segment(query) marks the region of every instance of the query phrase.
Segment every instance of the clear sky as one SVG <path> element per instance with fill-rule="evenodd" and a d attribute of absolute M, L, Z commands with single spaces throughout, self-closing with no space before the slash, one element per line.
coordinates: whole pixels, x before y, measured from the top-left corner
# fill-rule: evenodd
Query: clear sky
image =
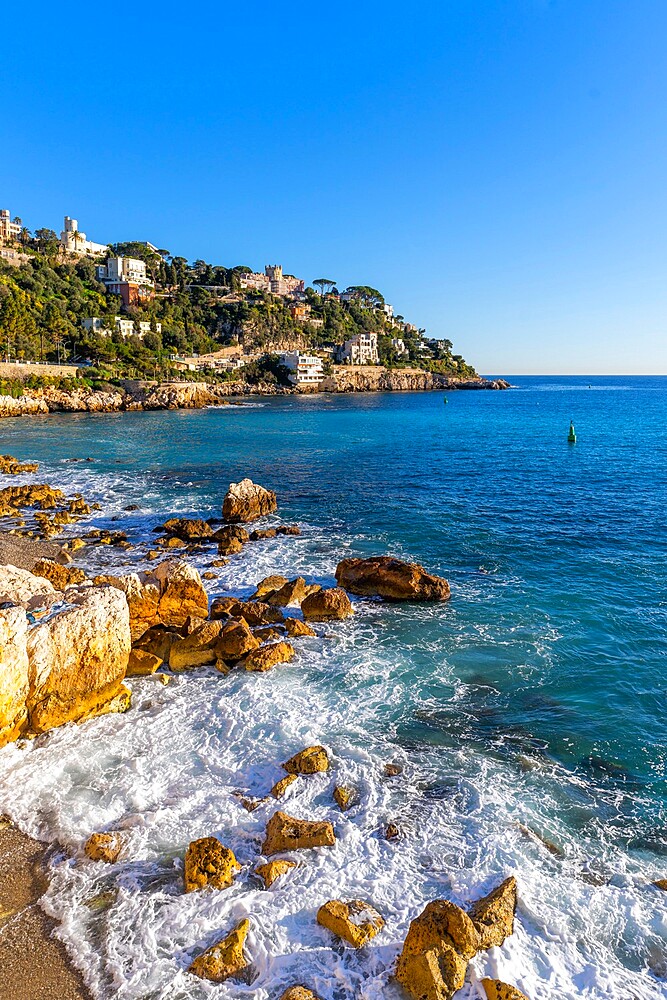
<path fill-rule="evenodd" d="M 0 65 L 0 203 L 30 227 L 61 229 L 63 214 L 73 215 L 92 240 L 146 239 L 177 254 L 227 265 L 278 263 L 309 282 L 320 276 L 379 287 L 397 311 L 435 336 L 451 338 L 457 350 L 484 373 L 667 373 L 667 3 L 663 0 L 447 0 L 405 3 L 362 0 L 319 7 L 310 3 L 155 3 L 104 4 L 36 0 L 2 5 L 4 55 Z"/>

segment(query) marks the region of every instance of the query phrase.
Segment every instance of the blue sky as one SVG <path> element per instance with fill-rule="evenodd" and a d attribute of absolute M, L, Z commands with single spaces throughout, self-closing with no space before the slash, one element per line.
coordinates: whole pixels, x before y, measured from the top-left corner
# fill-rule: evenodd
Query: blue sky
<path fill-rule="evenodd" d="M 662 0 L 444 0 L 438 3 L 346 2 L 324 8 L 300 2 L 233 4 L 201 2 L 192 7 L 148 0 L 135 7 L 74 2 L 58 5 L 39 0 L 2 9 L 6 57 L 0 67 L 0 203 L 31 227 L 61 228 L 63 214 L 74 215 L 89 238 L 102 242 L 142 238 L 187 257 L 255 267 L 276 262 L 310 282 L 317 276 L 379 287 L 396 309 L 435 336 L 451 338 L 459 352 L 484 372 L 667 373 L 667 59 L 667 4 Z"/>

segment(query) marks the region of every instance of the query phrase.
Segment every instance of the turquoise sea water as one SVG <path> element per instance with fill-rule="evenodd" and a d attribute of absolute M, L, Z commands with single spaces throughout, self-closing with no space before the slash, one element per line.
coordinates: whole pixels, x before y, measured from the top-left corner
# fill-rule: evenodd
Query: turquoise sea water
<path fill-rule="evenodd" d="M 226 569 L 212 591 L 246 593 L 264 573 L 298 571 L 329 584 L 337 560 L 348 554 L 387 553 L 416 560 L 450 580 L 452 601 L 438 607 L 359 604 L 354 620 L 313 644 L 301 670 L 284 669 L 270 696 L 284 710 L 271 737 L 287 750 L 297 731 L 330 745 L 360 782 L 371 782 L 371 761 L 404 761 L 409 787 L 385 789 L 376 801 L 370 793 L 349 839 L 365 828 L 349 890 L 375 892 L 396 915 L 396 948 L 407 919 L 439 891 L 462 902 L 514 871 L 522 884 L 521 933 L 478 974 L 501 973 L 531 997 L 667 997 L 667 896 L 647 883 L 667 875 L 666 710 L 667 378 L 519 377 L 512 391 L 447 393 L 383 394 L 254 399 L 246 405 L 190 411 L 16 419 L 0 424 L 2 451 L 43 462 L 49 478 L 103 500 L 103 515 L 138 538 L 168 513 L 216 514 L 229 482 L 247 476 L 278 491 L 281 521 L 301 523 L 303 537 L 252 547 Z M 44 803 L 55 787 L 47 779 L 30 786 L 30 762 L 11 747 L 0 764 L 8 789 L 19 772 L 29 787 L 20 803 L 27 826 L 69 844 L 81 836 L 74 741 L 57 736 L 53 755 L 40 761 L 56 782 L 68 766 L 71 791 L 52 816 Z M 325 958 L 306 968 L 325 998 L 394 996 L 387 975 L 395 954 L 388 943 L 365 970 L 343 954 L 334 987 Z M 111 972 L 128 997 L 193 996 L 166 965 L 163 975 L 117 970 L 117 941 L 101 960 L 94 984 L 102 997 Z M 364 853 L 380 822 L 396 816 L 404 827 L 403 860 L 413 879 L 400 901 L 383 882 L 397 862 Z M 261 998 L 291 979 L 289 963 L 276 964 L 269 943 L 254 987 Z M 68 914 L 79 889 L 64 874 L 53 890 L 54 911 Z M 112 820 L 128 813 L 128 794 L 119 767 Z M 221 679 L 204 676 L 187 682 L 205 704 Z M 103 931 L 110 943 L 124 921 L 137 920 L 136 899 Z M 240 701 L 266 695 L 247 678 L 234 682 Z M 127 738 L 128 718 L 108 723 L 110 746 Z M 239 752 L 261 744 L 253 727 L 236 734 Z M 168 847 L 176 852 L 184 834 L 176 822 Z M 219 987 L 216 996 L 247 996 L 241 987 Z M 195 739 L 181 718 L 183 753 Z M 160 853 L 148 833 L 142 844 L 149 858 Z M 285 924 L 304 919 L 285 901 Z M 260 780 L 238 764 L 235 780 Z M 566 442 L 571 418 L 577 428 L 577 445 Z M 309 699 L 290 715 L 307 682 Z M 88 933 L 71 913 L 72 934 Z M 324 809 L 324 788 L 308 802 Z M 139 514 L 122 511 L 130 503 L 142 505 Z M 474 968 L 468 996 L 477 997 Z M 64 461 L 91 456 L 93 464 Z"/>

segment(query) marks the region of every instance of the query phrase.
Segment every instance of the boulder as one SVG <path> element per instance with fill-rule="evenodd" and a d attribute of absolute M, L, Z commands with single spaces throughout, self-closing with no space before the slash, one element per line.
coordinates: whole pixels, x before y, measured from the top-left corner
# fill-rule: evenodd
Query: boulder
<path fill-rule="evenodd" d="M 27 649 L 28 623 L 24 609 L 19 606 L 0 610 L 0 747 L 11 741 L 17 739 L 27 722 L 27 699 L 29 691 L 29 662 Z"/>
<path fill-rule="evenodd" d="M 321 1000 L 321 998 L 309 989 L 301 985 L 297 985 L 289 988 L 282 994 L 280 1000 Z"/>
<path fill-rule="evenodd" d="M 208 596 L 202 582 L 199 572 L 189 564 L 181 561 L 168 560 L 155 567 L 153 573 L 158 582 L 160 590 L 158 609 L 159 622 L 167 626 L 181 626 L 189 615 L 193 615 L 204 618 L 208 617 Z"/>
<path fill-rule="evenodd" d="M 221 844 L 217 838 L 211 836 L 202 838 L 191 842 L 186 852 L 184 877 L 186 893 L 210 886 L 217 889 L 223 889 L 232 885 L 234 878 L 240 867 L 233 852 Z"/>
<path fill-rule="evenodd" d="M 191 964 L 188 971 L 196 976 L 216 983 L 220 983 L 242 972 L 248 965 L 244 953 L 244 946 L 250 926 L 248 919 L 243 919 L 237 925 L 226 937 L 199 956 Z"/>
<path fill-rule="evenodd" d="M 278 642 L 272 643 L 261 647 L 248 654 L 242 663 L 247 671 L 258 672 L 266 672 L 279 663 L 289 662 L 295 654 L 295 650 L 291 644 L 283 640 Z"/>
<path fill-rule="evenodd" d="M 274 538 L 278 535 L 277 529 L 273 528 L 269 529 L 256 529 L 251 532 L 249 538 L 250 541 L 266 540 L 267 539 Z"/>
<path fill-rule="evenodd" d="M 282 525 L 277 528 L 277 532 L 279 535 L 292 536 L 297 536 L 301 534 L 301 531 L 299 527 L 294 525 Z"/>
<path fill-rule="evenodd" d="M 250 628 L 244 619 L 226 624 L 220 632 L 214 648 L 216 658 L 226 661 L 234 662 L 259 647 L 259 642 L 252 633 Z"/>
<path fill-rule="evenodd" d="M 333 797 L 335 801 L 338 805 L 341 811 L 347 811 L 353 803 L 354 799 L 354 790 L 345 786 L 336 786 L 334 790 Z"/>
<path fill-rule="evenodd" d="M 296 867 L 296 863 L 288 860 L 276 860 L 259 866 L 255 869 L 256 873 L 262 878 L 267 889 L 280 877 L 292 869 Z"/>
<path fill-rule="evenodd" d="M 117 577 L 112 575 L 101 575 L 94 578 L 94 585 L 106 585 L 122 592 L 125 596 L 128 605 L 131 635 L 133 641 L 143 636 L 147 631 L 160 622 L 158 612 L 160 590 L 157 580 L 149 574 L 140 574 L 132 573 Z"/>
<path fill-rule="evenodd" d="M 251 600 L 257 600 L 279 590 L 284 585 L 288 583 L 288 578 L 278 575 L 270 575 L 257 584 L 255 593 L 252 595 Z"/>
<path fill-rule="evenodd" d="M 310 595 L 304 599 L 301 605 L 302 612 L 306 620 L 323 621 L 335 619 L 343 619 L 353 614 L 353 609 L 346 591 L 339 587 L 323 589 Z"/>
<path fill-rule="evenodd" d="M 280 628 L 281 627 L 270 625 L 253 628 L 253 633 L 261 643 L 282 640 L 283 634 Z"/>
<path fill-rule="evenodd" d="M 212 529 L 206 521 L 201 519 L 181 518 L 172 518 L 164 522 L 163 528 L 164 532 L 171 535 L 188 542 L 193 542 L 210 539 L 213 533 Z"/>
<path fill-rule="evenodd" d="M 300 751 L 293 756 L 281 766 L 290 774 L 313 774 L 319 772 L 324 772 L 329 770 L 329 761 L 326 749 L 322 746 L 316 745 L 304 749 Z"/>
<path fill-rule="evenodd" d="M 177 639 L 172 643 L 169 654 L 169 666 L 171 670 L 177 671 L 207 664 L 214 664 L 218 658 L 217 645 L 222 627 L 222 621 L 205 621 L 183 638 Z"/>
<path fill-rule="evenodd" d="M 470 908 L 469 913 L 480 937 L 480 948 L 485 950 L 495 946 L 501 946 L 507 937 L 513 933 L 514 927 L 514 919 L 517 902 L 517 880 L 512 876 L 507 879 L 499 886 L 487 895 L 474 903 Z"/>
<path fill-rule="evenodd" d="M 338 564 L 335 575 L 339 585 L 351 593 L 363 596 L 377 596 L 394 601 L 446 601 L 450 596 L 449 583 L 445 579 L 427 573 L 419 564 L 406 562 L 386 556 L 361 559 L 352 558 L 343 560 Z"/>
<path fill-rule="evenodd" d="M 652 885 L 663 891 L 667 891 L 667 878 L 661 878 L 653 881 Z M 1 656 L 0 659 L 1 661 Z"/>
<path fill-rule="evenodd" d="M 233 538 L 237 539 L 243 546 L 249 541 L 250 537 L 248 531 L 239 524 L 226 525 L 216 530 L 211 536 L 212 541 L 221 542 L 226 542 Z"/>
<path fill-rule="evenodd" d="M 39 559 L 34 567 L 33 572 L 36 576 L 42 577 L 50 582 L 57 591 L 64 591 L 67 587 L 83 583 L 86 579 L 86 573 L 81 569 L 73 567 L 68 567 L 49 559 Z"/>
<path fill-rule="evenodd" d="M 449 1000 L 464 984 L 468 961 L 480 947 L 479 935 L 471 919 L 461 908 L 446 900 L 437 900 L 428 904 L 422 913 L 411 922 L 397 965 L 396 977 L 410 995 L 417 1000 Z"/>
<path fill-rule="evenodd" d="M 0 455 L 0 473 L 4 474 L 13 475 L 24 473 L 34 473 L 38 471 L 38 463 L 34 462 L 30 463 L 22 463 L 14 457 L 10 455 Z"/>
<path fill-rule="evenodd" d="M 317 922 L 357 949 L 368 943 L 386 925 L 383 917 L 367 902 L 360 900 L 352 900 L 346 903 L 339 900 L 331 900 L 319 908 L 317 915 Z"/>
<path fill-rule="evenodd" d="M 327 821 L 311 821 L 296 819 L 281 811 L 277 811 L 269 820 L 266 827 L 266 835 L 262 848 L 262 852 L 266 857 L 277 853 L 299 849 L 309 849 L 325 846 L 333 846 L 336 838 L 332 824 Z"/>
<path fill-rule="evenodd" d="M 270 793 L 273 798 L 278 799 L 282 798 L 288 787 L 298 779 L 298 773 L 290 773 L 278 781 L 272 788 Z"/>
<path fill-rule="evenodd" d="M 11 602 L 17 604 L 27 604 L 33 597 L 52 594 L 56 591 L 51 583 L 43 577 L 39 577 L 26 570 L 9 565 L 1 565 L 0 570 L 0 602 Z"/>
<path fill-rule="evenodd" d="M 164 663 L 163 659 L 151 653 L 141 649 L 132 649 L 129 656 L 128 665 L 126 671 L 126 677 L 141 676 L 146 676 L 154 674 L 159 667 Z"/>
<path fill-rule="evenodd" d="M 151 628 L 144 632 L 134 645 L 135 650 L 140 650 L 153 655 L 166 662 L 169 661 L 171 646 L 182 637 L 179 631 L 166 629 L 164 626 L 159 625 Z"/>
<path fill-rule="evenodd" d="M 232 597 L 218 597 L 212 601 L 210 618 L 243 618 L 249 625 L 254 626 L 274 624 L 279 624 L 284 621 L 284 617 L 280 609 L 258 601 L 250 601 L 244 602 Z"/>
<path fill-rule="evenodd" d="M 287 582 L 278 590 L 265 596 L 267 603 L 278 607 L 297 606 L 308 596 L 321 590 L 320 585 L 307 585 L 303 577 L 298 577 L 293 580 Z"/>
<path fill-rule="evenodd" d="M 287 617 L 285 620 L 284 625 L 288 636 L 293 638 L 302 637 L 315 637 L 317 634 L 309 625 L 300 619 Z"/>
<path fill-rule="evenodd" d="M 101 861 L 108 863 L 114 863 L 118 860 L 123 848 L 123 841 L 119 832 L 107 832 L 105 833 L 93 833 L 88 839 L 84 847 L 85 854 L 92 860 Z"/>
<path fill-rule="evenodd" d="M 69 606 L 49 619 L 34 626 L 29 632 L 27 646 L 30 663 L 31 687 L 27 703 L 31 730 L 40 733 L 69 721 L 81 721 L 109 710 L 120 710 L 129 707 L 129 692 L 122 685 L 128 663 L 131 643 L 128 606 L 123 594 L 111 587 L 92 587 L 68 591 Z"/>
<path fill-rule="evenodd" d="M 481 982 L 486 994 L 487 1000 L 528 1000 L 524 993 L 514 987 L 495 979 L 483 978 Z"/>
<path fill-rule="evenodd" d="M 273 512 L 277 509 L 277 501 L 275 492 L 266 489 L 252 482 L 248 477 L 239 482 L 231 484 L 223 502 L 222 515 L 224 520 L 231 523 L 248 523 Z"/>

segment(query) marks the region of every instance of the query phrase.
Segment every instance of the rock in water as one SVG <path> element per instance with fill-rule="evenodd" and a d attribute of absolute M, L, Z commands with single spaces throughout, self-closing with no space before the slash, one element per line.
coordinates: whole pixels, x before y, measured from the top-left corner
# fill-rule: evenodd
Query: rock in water
<path fill-rule="evenodd" d="M 166 521 L 163 526 L 164 532 L 185 541 L 198 541 L 208 539 L 212 536 L 213 532 L 209 524 L 205 521 L 201 519 L 181 518 L 173 518 Z"/>
<path fill-rule="evenodd" d="M 243 662 L 243 664 L 246 670 L 256 672 L 266 672 L 277 664 L 289 662 L 295 656 L 295 651 L 292 645 L 283 640 L 278 642 L 272 643 L 250 652 Z"/>
<path fill-rule="evenodd" d="M 362 947 L 378 933 L 385 925 L 383 917 L 369 904 L 361 900 L 353 900 L 347 903 L 337 900 L 333 900 L 326 903 L 317 911 L 317 922 L 356 948 Z"/>
<path fill-rule="evenodd" d="M 354 594 L 362 596 L 378 596 L 387 600 L 398 601 L 410 600 L 417 601 L 445 601 L 451 596 L 448 582 L 443 578 L 428 574 L 421 565 L 384 556 L 361 559 L 352 558 L 343 560 L 338 564 L 335 575 L 339 586 Z"/>
<path fill-rule="evenodd" d="M 257 600 L 279 590 L 290 581 L 285 577 L 278 575 L 270 575 L 258 583 L 254 594 L 252 595 L 251 600 Z"/>
<path fill-rule="evenodd" d="M 340 587 L 335 588 L 323 589 L 311 594 L 304 599 L 301 605 L 301 609 L 305 619 L 316 621 L 323 621 L 335 619 L 343 619 L 353 614 L 353 609 L 346 591 Z"/>
<path fill-rule="evenodd" d="M 258 648 L 259 642 L 254 636 L 245 620 L 241 619 L 223 627 L 215 646 L 216 657 L 222 660 L 234 662 L 246 654 Z"/>
<path fill-rule="evenodd" d="M 258 875 L 263 879 L 267 889 L 280 877 L 297 866 L 295 862 L 284 860 L 276 860 L 259 866 L 255 870 Z"/>
<path fill-rule="evenodd" d="M 278 799 L 282 798 L 289 786 L 293 783 L 298 780 L 298 774 L 294 773 L 290 773 L 275 783 L 270 792 L 270 794 L 273 798 Z"/>
<path fill-rule="evenodd" d="M 289 851 L 297 849 L 308 849 L 325 846 L 333 846 L 336 840 L 332 824 L 327 821 L 309 821 L 296 819 L 281 811 L 277 811 L 269 820 L 266 827 L 266 836 L 262 848 L 262 854 L 269 856 L 284 851 Z"/>
<path fill-rule="evenodd" d="M 247 477 L 240 482 L 231 484 L 223 503 L 222 514 L 224 520 L 231 523 L 245 523 L 253 521 L 277 510 L 277 501 L 275 492 L 266 489 L 254 483 Z"/>
<path fill-rule="evenodd" d="M 160 596 L 158 606 L 159 622 L 167 626 L 182 626 L 188 616 L 208 617 L 208 596 L 202 582 L 199 572 L 187 563 L 168 560 L 156 566 L 153 572 L 160 586 Z"/>
<path fill-rule="evenodd" d="M 90 836 L 85 845 L 84 849 L 85 853 L 91 860 L 102 861 L 108 863 L 115 863 L 118 859 L 121 853 L 123 846 L 122 836 L 117 832 L 107 832 L 105 833 L 95 833 Z"/>
<path fill-rule="evenodd" d="M 29 662 L 27 649 L 28 623 L 25 612 L 22 607 L 11 607 L 0 611 L 0 746 L 17 739 L 27 722 L 27 701 L 29 689 Z"/>
<path fill-rule="evenodd" d="M 36 563 L 33 569 L 34 574 L 47 580 L 59 591 L 64 591 L 67 587 L 83 583 L 86 579 L 86 573 L 81 569 L 73 567 L 68 567 L 49 559 L 40 559 Z"/>
<path fill-rule="evenodd" d="M 319 772 L 324 772 L 329 770 L 329 761 L 326 749 L 322 746 L 317 745 L 303 749 L 294 755 L 286 762 L 281 766 L 290 774 L 313 774 Z"/>
<path fill-rule="evenodd" d="M 173 642 L 170 648 L 169 657 L 169 668 L 176 671 L 182 670 L 202 665 L 215 663 L 217 658 L 216 647 L 222 627 L 222 621 L 204 621 L 188 635 Z"/>
<path fill-rule="evenodd" d="M 479 935 L 471 919 L 461 908 L 446 900 L 437 900 L 428 904 L 422 913 L 411 922 L 396 969 L 396 978 L 415 1000 L 449 1000 L 464 984 L 468 961 L 479 948 Z"/>
<path fill-rule="evenodd" d="M 217 889 L 224 889 L 232 884 L 236 873 L 240 870 L 240 866 L 231 850 L 222 845 L 216 837 L 206 837 L 191 842 L 186 852 L 184 877 L 185 883 L 185 891 L 190 892 L 210 886 Z"/>
<path fill-rule="evenodd" d="M 515 912 L 517 903 L 517 885 L 515 877 L 510 877 L 486 896 L 475 902 L 470 908 L 469 913 L 480 937 L 480 949 L 485 950 L 494 946 L 501 946 L 506 938 L 513 933 Z"/>
<path fill-rule="evenodd" d="M 341 810 L 342 811 L 346 811 L 350 808 L 354 801 L 354 790 L 345 786 L 336 786 L 334 790 L 333 797 Z"/>
<path fill-rule="evenodd" d="M 318 996 L 309 989 L 301 985 L 297 985 L 287 989 L 281 996 L 280 1000 L 321 1000 Z"/>
<path fill-rule="evenodd" d="M 287 634 L 290 638 L 305 637 L 314 637 L 318 634 L 308 625 L 299 619 L 287 617 L 284 623 Z"/>
<path fill-rule="evenodd" d="M 524 993 L 514 987 L 497 980 L 485 978 L 481 982 L 485 990 L 487 1000 L 528 1000 Z"/>
<path fill-rule="evenodd" d="M 243 919 L 237 925 L 226 937 L 199 956 L 191 964 L 188 971 L 198 977 L 218 983 L 223 982 L 233 976 L 237 975 L 248 966 L 243 951 L 250 925 L 248 919 Z"/>

